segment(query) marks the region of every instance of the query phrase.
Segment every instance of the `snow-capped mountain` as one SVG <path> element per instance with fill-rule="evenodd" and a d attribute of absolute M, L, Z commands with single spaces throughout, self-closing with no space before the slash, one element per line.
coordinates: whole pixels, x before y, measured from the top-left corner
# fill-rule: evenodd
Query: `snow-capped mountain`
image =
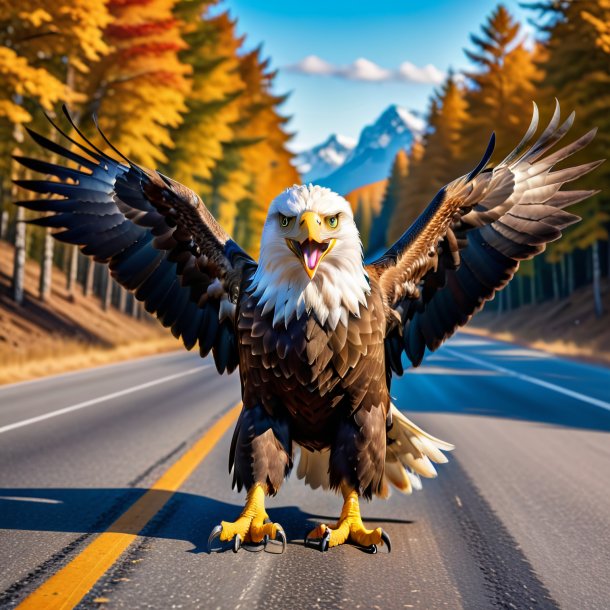
<path fill-rule="evenodd" d="M 387 178 L 396 153 L 402 148 L 409 149 L 414 139 L 422 134 L 425 126 L 425 121 L 411 112 L 397 105 L 391 105 L 382 114 L 375 123 L 364 128 L 361 133 L 357 146 L 348 154 L 342 165 L 327 175 L 315 179 L 316 183 L 330 188 L 339 193 L 344 195 L 359 187 Z"/>
<path fill-rule="evenodd" d="M 343 164 L 349 154 L 356 145 L 356 141 L 350 137 L 333 134 L 324 142 L 316 146 L 297 155 L 295 162 L 304 183 L 314 182 L 330 174 Z"/>

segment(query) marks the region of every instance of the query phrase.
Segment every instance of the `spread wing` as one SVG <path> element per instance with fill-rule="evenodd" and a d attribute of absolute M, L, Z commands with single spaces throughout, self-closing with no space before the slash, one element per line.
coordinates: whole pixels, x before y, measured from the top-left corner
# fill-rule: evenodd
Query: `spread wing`
<path fill-rule="evenodd" d="M 15 204 L 46 214 L 29 223 L 56 229 L 53 236 L 58 240 L 79 246 L 84 254 L 109 265 L 112 277 L 144 303 L 145 309 L 156 316 L 189 350 L 198 344 L 202 358 L 212 350 L 218 372 L 234 370 L 239 362 L 234 327 L 234 316 L 242 275 L 254 262 L 225 232 L 193 191 L 159 173 L 139 167 L 124 157 L 109 144 L 125 160 L 120 162 L 101 151 L 82 135 L 64 107 L 64 112 L 84 143 L 70 137 L 51 121 L 54 128 L 74 146 L 69 149 L 29 129 L 32 139 L 67 165 L 62 165 L 24 157 L 15 157 L 25 167 L 44 175 L 44 179 L 15 181 L 20 187 L 53 197 L 20 201 Z"/>
<path fill-rule="evenodd" d="M 531 124 L 521 142 L 510 155 L 495 168 L 485 168 L 492 154 L 495 139 L 493 135 L 483 159 L 473 171 L 443 187 L 416 221 L 386 253 L 368 267 L 369 272 L 379 279 L 393 323 L 387 327 L 386 352 L 391 369 L 402 375 L 401 356 L 403 349 L 414 366 L 420 365 L 426 349 L 435 350 L 513 278 L 521 261 L 541 253 L 549 242 L 560 238 L 562 229 L 581 219 L 563 209 L 592 195 L 595 191 L 560 191 L 563 184 L 579 178 L 597 167 L 602 161 L 551 171 L 552 167 L 586 146 L 594 138 L 596 130 L 592 130 L 572 143 L 549 155 L 549 151 L 569 131 L 574 119 L 574 112 L 561 125 L 559 103 L 548 126 L 537 140 L 533 140 L 538 124 L 538 111 L 535 103 Z"/>

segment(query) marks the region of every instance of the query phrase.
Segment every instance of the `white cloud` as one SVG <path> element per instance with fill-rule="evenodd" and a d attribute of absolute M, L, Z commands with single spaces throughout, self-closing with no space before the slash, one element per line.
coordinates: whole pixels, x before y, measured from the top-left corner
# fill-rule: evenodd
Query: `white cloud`
<path fill-rule="evenodd" d="M 297 63 L 284 67 L 285 70 L 295 73 L 307 75 L 330 76 L 352 80 L 370 82 L 405 82 L 427 84 L 439 84 L 445 79 L 445 74 L 436 67 L 430 64 L 423 67 L 419 67 L 407 61 L 402 63 L 396 70 L 387 69 L 365 58 L 359 58 L 347 66 L 335 65 L 328 62 L 315 55 L 309 55 Z"/>
<path fill-rule="evenodd" d="M 383 68 L 371 61 L 364 58 L 359 58 L 345 68 L 337 70 L 337 75 L 339 75 L 352 80 L 373 81 L 385 81 L 391 79 L 391 72 Z"/>
<path fill-rule="evenodd" d="M 302 72 L 306 74 L 319 75 L 332 75 L 335 69 L 331 64 L 314 55 L 309 55 L 303 59 L 297 64 L 295 66 L 291 66 L 291 71 Z"/>
<path fill-rule="evenodd" d="M 431 63 L 421 68 L 416 66 L 410 62 L 406 61 L 401 64 L 396 72 L 403 78 L 400 79 L 410 82 L 429 84 L 439 84 L 445 79 L 445 74 Z"/>

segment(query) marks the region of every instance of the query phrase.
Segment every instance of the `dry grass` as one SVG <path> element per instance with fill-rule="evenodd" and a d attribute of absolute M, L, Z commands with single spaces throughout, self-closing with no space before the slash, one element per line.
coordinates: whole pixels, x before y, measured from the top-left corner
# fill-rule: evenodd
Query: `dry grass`
<path fill-rule="evenodd" d="M 39 378 L 50 375 L 88 368 L 100 365 L 118 362 L 134 358 L 161 353 L 177 349 L 178 345 L 173 336 L 162 339 L 128 344 L 106 349 L 76 342 L 61 342 L 61 350 L 66 353 L 59 358 L 51 352 L 45 355 L 39 351 L 34 358 L 0 365 L 0 385 Z"/>
<path fill-rule="evenodd" d="M 467 332 L 477 335 L 487 337 L 518 344 L 550 353 L 588 361 L 606 364 L 610 364 L 610 353 L 600 351 L 591 347 L 561 340 L 548 341 L 537 339 L 539 340 L 527 341 L 521 334 L 504 331 L 495 331 L 482 328 L 469 326 Z"/>
<path fill-rule="evenodd" d="M 595 316 L 593 307 L 592 287 L 583 287 L 568 298 L 557 301 L 549 301 L 536 305 L 530 305 L 498 315 L 493 312 L 483 312 L 477 315 L 467 329 L 475 333 L 517 343 L 556 354 L 603 364 L 610 364 L 610 281 L 605 277 L 601 287 L 605 313 L 600 319 Z"/>
<path fill-rule="evenodd" d="M 23 306 L 18 306 L 10 299 L 10 282 L 13 260 L 13 248 L 5 242 L 0 242 L 0 384 L 24 380 L 176 349 L 180 347 L 169 331 L 150 318 L 137 320 L 114 309 L 105 312 L 101 309 L 98 298 L 83 296 L 79 288 L 73 298 L 65 291 L 66 277 L 56 269 L 53 273 L 53 292 L 48 303 L 42 303 L 36 298 L 40 267 L 34 262 L 29 260 L 26 267 L 26 297 Z"/>

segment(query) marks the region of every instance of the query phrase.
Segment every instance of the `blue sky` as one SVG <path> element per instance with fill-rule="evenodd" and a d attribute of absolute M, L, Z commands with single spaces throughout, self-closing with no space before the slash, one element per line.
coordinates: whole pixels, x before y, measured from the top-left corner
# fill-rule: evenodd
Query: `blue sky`
<path fill-rule="evenodd" d="M 302 150 L 320 142 L 333 132 L 356 138 L 363 126 L 372 122 L 388 105 L 395 103 L 425 113 L 428 99 L 441 75 L 450 67 L 459 70 L 470 67 L 462 49 L 471 47 L 469 33 L 479 33 L 481 24 L 498 4 L 495 0 L 458 1 L 454 0 L 377 0 L 373 1 L 313 0 L 295 2 L 274 0 L 226 0 L 220 5 L 238 19 L 238 33 L 246 35 L 246 48 L 252 48 L 262 44 L 265 55 L 271 57 L 272 67 L 279 70 L 275 85 L 277 93 L 292 93 L 281 111 L 293 117 L 289 127 L 296 134 L 291 146 L 294 150 Z M 522 23 L 536 15 L 511 0 L 503 3 Z M 527 23 L 524 32 L 532 33 L 533 27 Z"/>

